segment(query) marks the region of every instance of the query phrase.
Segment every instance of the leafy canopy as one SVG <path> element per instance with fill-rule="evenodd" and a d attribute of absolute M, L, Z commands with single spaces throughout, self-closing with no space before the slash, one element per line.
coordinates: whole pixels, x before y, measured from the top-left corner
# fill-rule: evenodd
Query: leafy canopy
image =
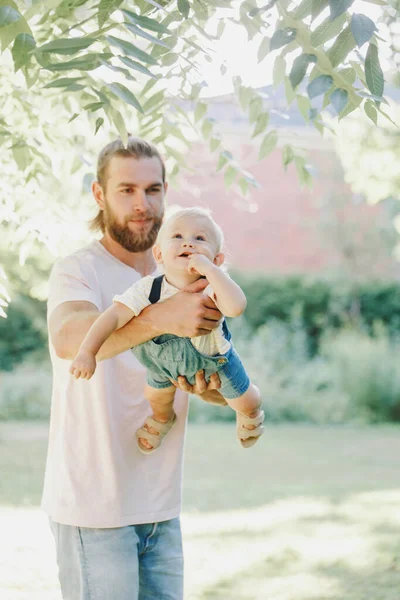
<path fill-rule="evenodd" d="M 233 22 L 247 30 L 248 39 L 259 39 L 258 60 L 274 56 L 273 85 L 285 84 L 287 106 L 295 102 L 306 121 L 311 123 L 322 133 L 324 129 L 322 110 L 330 105 L 340 120 L 360 107 L 375 124 L 379 115 L 385 116 L 384 78 L 379 58 L 379 35 L 375 23 L 365 14 L 353 12 L 353 0 L 139 0 L 134 3 L 121 0 L 0 0 L 0 91 L 2 99 L 0 130 L 4 185 L 0 195 L 0 219 L 12 225 L 24 244 L 31 235 L 50 243 L 42 224 L 51 222 L 51 215 L 62 212 L 61 206 L 51 200 L 54 189 L 59 196 L 70 176 L 85 169 L 85 159 L 76 165 L 76 156 L 99 144 L 98 136 L 118 133 L 126 141 L 128 129 L 155 142 L 167 157 L 170 176 L 174 177 L 185 163 L 185 158 L 198 131 L 218 158 L 218 169 L 223 170 L 226 185 L 237 185 L 244 196 L 256 182 L 236 161 L 224 145 L 216 122 L 208 116 L 207 104 L 201 97 L 200 65 L 213 61 L 213 46 L 222 36 L 227 23 Z M 248 115 L 250 128 L 262 160 L 278 145 L 278 133 L 270 125 L 268 108 L 262 95 L 236 78 L 233 84 L 241 106 Z M 304 157 L 289 146 L 284 146 L 283 165 L 295 164 L 301 183 L 311 182 Z M 362 0 L 356 5 L 371 4 L 388 7 L 389 0 Z M 0 286 L 0 300 L 6 305 L 6 291 Z M 172 82 L 177 93 L 173 97 L 167 90 Z M 69 158 L 60 164 L 60 154 Z M 38 209 L 46 217 L 37 219 Z M 0 270 L 0 285 L 5 276 Z M 28 206 L 22 200 L 32 198 Z M 73 151 L 75 160 L 68 160 Z"/>

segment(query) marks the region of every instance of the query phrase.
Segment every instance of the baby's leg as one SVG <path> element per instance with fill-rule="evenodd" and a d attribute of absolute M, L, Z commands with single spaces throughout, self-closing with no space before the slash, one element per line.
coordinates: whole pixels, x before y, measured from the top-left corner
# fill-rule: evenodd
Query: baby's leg
<path fill-rule="evenodd" d="M 173 405 L 176 388 L 173 385 L 167 388 L 158 389 L 145 385 L 144 395 L 152 409 L 153 414 L 152 416 L 155 421 L 162 423 L 168 423 L 174 418 L 175 414 L 173 409 Z M 142 438 L 138 438 L 140 444 L 150 451 L 153 447 L 149 441 Z M 145 423 L 143 426 L 148 432 L 155 435 L 160 435 L 159 431 Z"/>
<path fill-rule="evenodd" d="M 235 411 L 250 417 L 255 416 L 254 413 L 257 413 L 261 405 L 261 396 L 258 388 L 255 385 L 251 384 L 250 385 L 244 394 L 236 398 L 231 399 L 225 398 L 230 407 Z"/>
<path fill-rule="evenodd" d="M 251 383 L 249 387 L 243 395 L 233 399 L 225 398 L 230 407 L 237 412 L 237 426 L 238 436 L 242 446 L 248 447 L 254 444 L 263 432 L 263 427 L 261 427 L 264 417 L 264 413 L 261 409 L 261 396 L 258 388 Z M 242 436 L 240 432 L 244 430 L 255 430 L 255 436 L 247 437 L 247 434 Z"/>

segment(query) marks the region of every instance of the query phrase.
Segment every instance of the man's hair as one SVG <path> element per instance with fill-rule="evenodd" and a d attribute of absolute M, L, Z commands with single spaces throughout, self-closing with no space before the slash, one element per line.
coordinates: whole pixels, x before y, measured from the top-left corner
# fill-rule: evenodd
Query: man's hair
<path fill-rule="evenodd" d="M 127 145 L 125 148 L 123 141 L 119 138 L 105 146 L 101 151 L 98 157 L 97 166 L 97 180 L 105 193 L 108 176 L 107 170 L 111 160 L 114 156 L 125 157 L 131 157 L 137 160 L 144 158 L 151 158 L 155 157 L 159 159 L 162 170 L 162 180 L 164 184 L 166 172 L 164 160 L 156 147 L 146 140 L 129 135 Z M 103 211 L 100 209 L 95 218 L 91 221 L 89 226 L 91 231 L 96 231 L 101 230 L 104 234 L 105 228 Z"/>
<path fill-rule="evenodd" d="M 217 248 L 217 253 L 221 251 L 223 246 L 224 240 L 223 232 L 219 225 L 215 221 L 211 215 L 211 211 L 204 208 L 198 207 L 181 208 L 179 207 L 171 207 L 167 212 L 166 217 L 158 234 L 157 242 L 160 243 L 164 234 L 166 229 L 172 225 L 177 220 L 183 217 L 186 218 L 201 218 L 207 220 L 214 234 Z"/>

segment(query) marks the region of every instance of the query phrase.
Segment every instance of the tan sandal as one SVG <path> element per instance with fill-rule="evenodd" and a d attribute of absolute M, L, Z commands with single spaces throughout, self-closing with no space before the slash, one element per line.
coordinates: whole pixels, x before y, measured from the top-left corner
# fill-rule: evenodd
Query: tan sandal
<path fill-rule="evenodd" d="M 144 424 L 156 430 L 159 434 L 152 434 L 143 427 L 142 427 L 136 431 L 136 436 L 139 450 L 144 454 L 150 454 L 158 449 L 166 435 L 176 423 L 176 415 L 175 413 L 171 420 L 165 423 L 160 422 L 151 417 L 147 417 Z M 147 448 L 140 443 L 140 438 L 148 441 L 153 446 L 151 449 Z"/>
<path fill-rule="evenodd" d="M 260 409 L 257 416 L 252 418 L 238 412 L 236 413 L 237 421 L 237 437 L 242 447 L 247 448 L 252 446 L 257 442 L 259 437 L 263 434 L 264 430 L 262 424 L 264 420 L 264 411 Z M 246 429 L 248 425 L 253 425 L 256 427 L 253 429 Z"/>

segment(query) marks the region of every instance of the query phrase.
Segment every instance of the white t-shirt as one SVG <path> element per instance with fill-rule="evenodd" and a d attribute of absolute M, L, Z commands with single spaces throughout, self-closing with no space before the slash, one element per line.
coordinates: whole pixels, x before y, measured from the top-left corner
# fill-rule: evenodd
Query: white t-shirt
<path fill-rule="evenodd" d="M 68 373 L 71 361 L 58 358 L 50 341 L 50 354 L 53 366 L 53 385 L 49 443 L 42 507 L 53 520 L 63 524 L 95 528 L 105 528 L 164 521 L 177 517 L 180 512 L 184 437 L 187 417 L 187 395 L 177 391 L 174 407 L 177 417 L 177 424 L 170 432 L 158 451 L 150 455 L 144 455 L 138 450 L 135 433 L 152 410 L 143 395 L 146 378 L 146 370 L 129 351 L 98 363 L 96 371 L 91 380 L 75 379 Z M 97 240 L 55 264 L 51 275 L 48 305 L 48 317 L 59 304 L 70 301 L 88 301 L 104 312 L 112 303 L 112 298 L 140 279 L 140 274 L 111 255 Z"/>
<path fill-rule="evenodd" d="M 134 284 L 122 294 L 114 296 L 113 300 L 122 303 L 131 309 L 135 316 L 139 315 L 142 310 L 150 304 L 149 297 L 150 292 L 154 279 L 154 275 L 149 275 Z M 224 337 L 222 325 L 221 323 L 218 328 L 205 335 L 191 338 L 191 342 L 198 351 L 208 356 L 214 356 L 218 354 L 225 354 L 230 349 L 231 343 Z M 162 281 L 161 293 L 159 301 L 164 301 L 176 294 L 180 290 L 167 281 L 165 276 Z M 216 302 L 217 302 L 214 292 L 210 284 L 204 291 Z"/>

